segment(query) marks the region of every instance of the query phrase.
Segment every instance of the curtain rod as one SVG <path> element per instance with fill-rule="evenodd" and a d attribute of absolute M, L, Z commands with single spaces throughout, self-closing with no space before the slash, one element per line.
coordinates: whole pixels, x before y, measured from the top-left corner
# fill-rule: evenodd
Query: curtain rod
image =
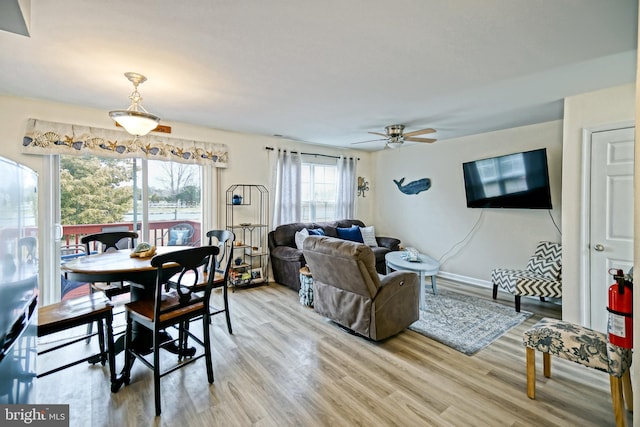
<path fill-rule="evenodd" d="M 324 154 L 312 153 L 293 151 L 290 152 L 295 153 L 303 155 L 319 156 L 337 159 L 341 157 L 341 156 L 328 155 Z M 275 151 L 274 147 L 267 146 L 265 149 L 271 151 Z M 357 160 L 360 160 L 360 157 L 356 157 Z"/>

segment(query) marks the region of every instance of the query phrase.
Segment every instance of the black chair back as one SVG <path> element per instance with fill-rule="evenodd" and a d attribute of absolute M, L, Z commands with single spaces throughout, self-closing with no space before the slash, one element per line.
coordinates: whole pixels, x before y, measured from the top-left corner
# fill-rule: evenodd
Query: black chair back
<path fill-rule="evenodd" d="M 235 235 L 232 231 L 226 230 L 211 230 L 206 233 L 209 246 L 219 246 L 220 251 L 216 258 L 215 268 L 218 273 L 227 275 L 230 266 L 230 262 L 233 257 L 232 254 L 233 246 L 235 239 Z"/>
<path fill-rule="evenodd" d="M 154 318 L 162 320 L 167 316 L 171 317 L 171 311 L 179 316 L 178 312 L 184 312 L 186 307 L 193 306 L 203 302 L 203 316 L 207 311 L 208 303 L 211 291 L 213 287 L 215 274 L 205 274 L 205 265 L 209 270 L 215 261 L 215 257 L 219 252 L 219 248 L 215 246 L 202 246 L 155 256 L 151 261 L 151 265 L 157 269 L 157 279 L 155 293 Z M 163 291 L 167 288 L 171 289 L 168 293 Z"/>
<path fill-rule="evenodd" d="M 101 245 L 99 252 L 106 252 L 110 250 L 117 250 L 121 249 L 134 248 L 136 239 L 138 239 L 138 233 L 129 231 L 115 231 L 113 232 L 106 232 L 91 234 L 81 238 L 81 243 L 85 245 L 86 251 L 87 254 L 91 254 L 91 242 L 99 242 Z M 95 243 L 94 246 L 98 246 Z"/>

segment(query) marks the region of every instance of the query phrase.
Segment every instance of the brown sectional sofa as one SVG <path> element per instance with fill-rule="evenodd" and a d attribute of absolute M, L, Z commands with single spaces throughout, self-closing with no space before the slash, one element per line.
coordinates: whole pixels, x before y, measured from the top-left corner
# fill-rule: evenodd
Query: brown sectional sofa
<path fill-rule="evenodd" d="M 302 251 L 296 247 L 295 238 L 295 233 L 304 229 L 323 229 L 326 236 L 338 238 L 336 228 L 348 228 L 354 225 L 366 227 L 362 221 L 355 219 L 345 219 L 332 222 L 308 223 L 296 223 L 280 225 L 268 234 L 268 243 L 273 274 L 275 281 L 295 290 L 299 290 L 300 286 L 299 277 L 299 269 L 306 264 Z M 376 264 L 376 269 L 380 274 L 385 274 L 386 270 L 384 258 L 387 252 L 399 250 L 400 240 L 395 238 L 375 236 L 379 246 L 371 248 L 375 256 Z"/>

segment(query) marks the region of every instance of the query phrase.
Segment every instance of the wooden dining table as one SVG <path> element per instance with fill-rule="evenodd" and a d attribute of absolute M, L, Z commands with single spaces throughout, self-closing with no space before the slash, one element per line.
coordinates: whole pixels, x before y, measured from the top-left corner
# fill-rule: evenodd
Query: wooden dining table
<path fill-rule="evenodd" d="M 79 282 L 116 282 L 125 281 L 131 283 L 131 301 L 154 297 L 156 283 L 157 269 L 151 265 L 151 257 L 143 258 L 130 256 L 133 249 L 125 249 L 79 257 L 62 265 L 61 269 L 67 280 Z M 133 344 L 139 352 L 151 351 L 152 347 L 153 336 L 150 330 L 134 322 L 132 326 Z M 159 255 L 191 248 L 190 246 L 158 246 L 155 255 Z M 124 349 L 124 337 L 120 336 L 114 345 L 116 354 Z M 122 383 L 112 384 L 112 391 L 117 391 Z M 224 277 L 216 273 L 215 281 L 223 281 Z M 180 349 L 168 347 L 168 350 L 177 353 Z M 172 340 L 171 336 L 167 334 L 165 340 Z M 163 268 L 170 268 L 170 265 Z"/>
<path fill-rule="evenodd" d="M 137 297 L 142 297 L 146 292 L 153 291 L 156 278 L 156 268 L 150 265 L 152 257 L 143 258 L 130 256 L 133 249 L 124 249 L 115 251 L 89 255 L 76 258 L 63 264 L 61 268 L 67 280 L 82 282 L 110 282 L 129 281 L 138 286 L 133 287 L 141 290 L 136 292 Z M 188 246 L 158 246 L 154 255 L 158 255 L 191 248 Z"/>

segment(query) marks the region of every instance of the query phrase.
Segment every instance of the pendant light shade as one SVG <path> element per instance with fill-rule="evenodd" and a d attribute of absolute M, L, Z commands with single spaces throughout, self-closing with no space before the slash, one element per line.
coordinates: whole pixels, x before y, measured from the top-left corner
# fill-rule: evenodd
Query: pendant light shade
<path fill-rule="evenodd" d="M 131 104 L 126 110 L 114 110 L 109 112 L 109 116 L 121 126 L 130 134 L 136 137 L 143 136 L 147 134 L 157 127 L 160 118 L 147 112 L 142 105 L 142 98 L 138 90 L 138 85 L 146 81 L 146 77 L 140 74 L 131 72 L 127 72 L 124 76 L 134 84 L 134 90 L 130 96 Z"/>

